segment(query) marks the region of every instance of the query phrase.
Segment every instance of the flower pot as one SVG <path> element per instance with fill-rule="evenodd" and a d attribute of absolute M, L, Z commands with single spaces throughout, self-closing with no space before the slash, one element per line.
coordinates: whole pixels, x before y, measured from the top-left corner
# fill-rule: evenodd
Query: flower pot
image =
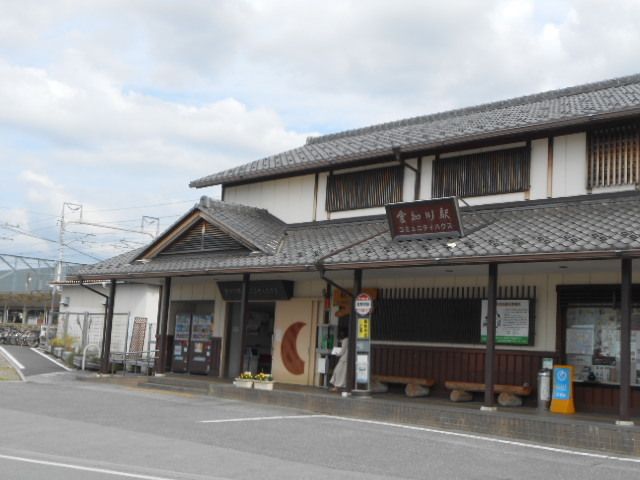
<path fill-rule="evenodd" d="M 272 381 L 254 381 L 254 388 L 257 390 L 273 390 L 274 386 L 274 382 Z"/>
<path fill-rule="evenodd" d="M 240 388 L 245 388 L 250 389 L 253 387 L 254 381 L 251 379 L 247 379 L 235 378 L 233 384 L 236 386 Z"/>
<path fill-rule="evenodd" d="M 53 352 L 54 356 L 58 357 L 59 358 L 61 357 L 63 352 L 64 352 L 64 348 L 62 347 L 54 347 Z"/>

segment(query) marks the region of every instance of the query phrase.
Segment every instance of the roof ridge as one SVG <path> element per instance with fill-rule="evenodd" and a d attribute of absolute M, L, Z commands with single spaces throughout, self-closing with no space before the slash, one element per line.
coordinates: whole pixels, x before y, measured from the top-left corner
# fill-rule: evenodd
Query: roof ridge
<path fill-rule="evenodd" d="M 369 133 L 382 132 L 394 128 L 419 124 L 431 121 L 450 118 L 458 116 L 495 110 L 502 108 L 525 104 L 548 99 L 573 96 L 588 92 L 592 92 L 609 88 L 622 86 L 640 82 L 640 73 L 620 77 L 567 87 L 490 102 L 478 105 L 471 106 L 424 115 L 367 126 L 320 136 L 307 138 L 306 145 L 319 144 L 338 139 L 356 136 Z"/>
<path fill-rule="evenodd" d="M 460 206 L 461 213 L 481 213 L 491 211 L 520 209 L 536 209 L 570 205 L 578 203 L 600 203 L 607 200 L 618 200 L 631 199 L 640 197 L 640 192 L 636 190 L 629 190 L 625 191 L 593 194 L 588 194 L 573 196 L 547 198 L 532 200 L 525 200 L 503 203 L 497 203 L 469 206 Z"/>
<path fill-rule="evenodd" d="M 240 212 L 263 212 L 269 215 L 284 224 L 282 220 L 270 213 L 267 209 L 238 203 L 214 199 L 205 195 L 201 197 L 197 207 L 208 209 L 212 208 L 215 206 L 219 206 L 225 209 Z"/>

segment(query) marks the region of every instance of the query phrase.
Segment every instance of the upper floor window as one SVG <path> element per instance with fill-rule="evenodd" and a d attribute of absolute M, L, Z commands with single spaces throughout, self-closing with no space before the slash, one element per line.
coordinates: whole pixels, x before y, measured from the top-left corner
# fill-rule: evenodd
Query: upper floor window
<path fill-rule="evenodd" d="M 329 175 L 327 182 L 326 201 L 326 211 L 333 212 L 384 206 L 390 203 L 402 202 L 403 166 L 396 166 L 384 168 L 333 175 Z"/>
<path fill-rule="evenodd" d="M 530 149 L 528 146 L 495 151 L 469 154 L 438 160 L 433 163 L 433 173 L 432 194 L 433 198 L 453 196 L 469 197 L 527 191 L 530 187 Z"/>
<path fill-rule="evenodd" d="M 599 129 L 590 133 L 588 144 L 588 188 L 640 184 L 640 123 L 632 123 L 624 125 Z"/>

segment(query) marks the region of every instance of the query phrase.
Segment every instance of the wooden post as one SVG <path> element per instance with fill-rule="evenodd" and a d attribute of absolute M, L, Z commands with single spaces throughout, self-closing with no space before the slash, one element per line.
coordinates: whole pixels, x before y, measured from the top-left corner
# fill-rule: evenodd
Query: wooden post
<path fill-rule="evenodd" d="M 495 343 L 496 329 L 497 282 L 498 274 L 498 265 L 492 262 L 489 266 L 488 298 L 487 321 L 487 337 L 485 359 L 485 396 L 483 409 L 490 410 L 495 409 L 494 388 L 495 381 L 494 376 Z"/>
<path fill-rule="evenodd" d="M 347 391 L 350 392 L 355 388 L 355 371 L 356 351 L 357 317 L 355 309 L 355 300 L 357 296 L 361 291 L 362 287 L 362 270 L 354 270 L 354 277 L 353 296 L 351 300 L 351 305 L 352 305 L 348 331 L 348 346 L 347 369 Z"/>
<path fill-rule="evenodd" d="M 250 274 L 244 273 L 242 279 L 240 309 L 240 337 L 239 346 L 240 344 L 239 352 L 240 360 L 239 365 L 241 374 L 244 370 L 244 356 L 245 334 L 246 326 L 248 322 L 249 310 L 249 294 Z"/>
<path fill-rule="evenodd" d="M 619 410 L 619 417 L 618 424 L 627 425 L 634 425 L 630 420 L 630 377 L 631 373 L 630 369 L 631 359 L 630 343 L 631 337 L 631 320 L 632 300 L 631 296 L 632 286 L 632 258 L 622 258 L 621 265 L 621 321 L 620 344 L 620 377 Z"/>
<path fill-rule="evenodd" d="M 109 360 L 111 347 L 111 338 L 114 308 L 116 289 L 116 280 L 112 279 L 110 283 L 110 291 L 107 303 L 107 310 L 103 330 L 103 343 L 101 363 L 101 373 L 105 374 L 109 373 L 109 368 L 110 364 Z"/>
<path fill-rule="evenodd" d="M 159 331 L 160 335 L 158 348 L 159 352 L 156 368 L 156 372 L 165 374 L 167 362 L 167 345 L 168 339 L 167 335 L 168 331 L 169 311 L 170 301 L 171 277 L 165 277 L 161 295 L 161 305 L 159 315 Z"/>

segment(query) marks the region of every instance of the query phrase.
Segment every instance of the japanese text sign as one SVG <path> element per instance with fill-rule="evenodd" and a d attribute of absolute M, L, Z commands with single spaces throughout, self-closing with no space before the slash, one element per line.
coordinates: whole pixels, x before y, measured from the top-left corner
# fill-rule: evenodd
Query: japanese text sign
<path fill-rule="evenodd" d="M 399 203 L 386 205 L 386 212 L 392 238 L 396 240 L 419 238 L 446 237 L 456 237 L 463 236 L 463 229 L 456 196 L 429 200 L 406 203 Z"/>

